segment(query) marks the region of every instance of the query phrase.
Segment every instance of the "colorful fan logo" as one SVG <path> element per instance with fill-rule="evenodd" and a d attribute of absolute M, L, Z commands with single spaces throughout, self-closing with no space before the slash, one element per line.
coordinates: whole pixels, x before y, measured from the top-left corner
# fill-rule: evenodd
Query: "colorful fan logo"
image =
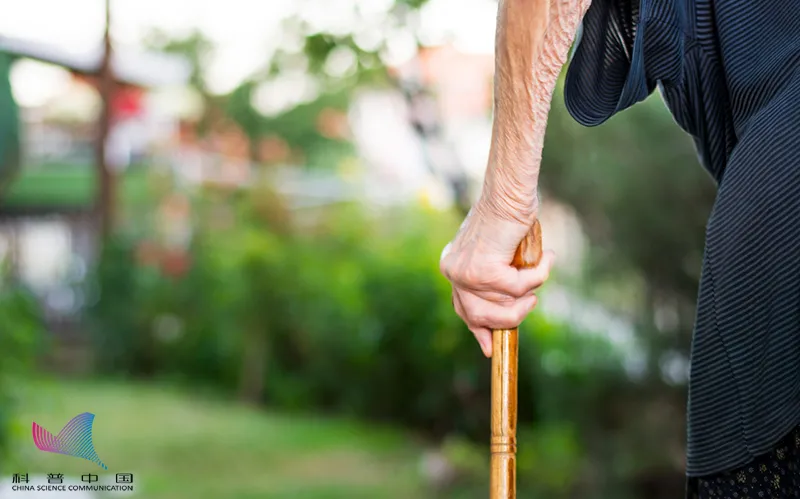
<path fill-rule="evenodd" d="M 92 437 L 92 428 L 95 415 L 89 412 L 80 414 L 68 422 L 56 436 L 33 421 L 32 430 L 33 440 L 37 448 L 43 451 L 67 455 L 82 458 L 95 463 L 104 469 L 109 469 L 99 458 L 94 448 Z"/>

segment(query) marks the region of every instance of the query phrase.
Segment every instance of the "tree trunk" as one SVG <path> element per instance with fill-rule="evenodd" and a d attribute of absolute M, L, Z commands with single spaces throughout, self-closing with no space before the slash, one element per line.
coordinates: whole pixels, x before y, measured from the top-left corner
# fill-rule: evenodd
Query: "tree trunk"
<path fill-rule="evenodd" d="M 105 15 L 104 49 L 99 74 L 99 83 L 98 88 L 102 103 L 102 107 L 98 125 L 98 133 L 96 141 L 96 158 L 97 188 L 95 208 L 100 228 L 102 240 L 106 239 L 112 231 L 114 225 L 116 188 L 116 181 L 114 173 L 107 161 L 107 146 L 111 123 L 111 108 L 114 89 L 114 81 L 111 63 L 112 46 L 110 32 L 110 0 L 105 0 Z"/>

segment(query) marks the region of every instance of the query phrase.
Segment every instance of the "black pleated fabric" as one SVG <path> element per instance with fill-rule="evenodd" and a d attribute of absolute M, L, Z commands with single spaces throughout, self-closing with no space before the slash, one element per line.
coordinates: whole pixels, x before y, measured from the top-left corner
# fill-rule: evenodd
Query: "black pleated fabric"
<path fill-rule="evenodd" d="M 581 35 L 566 76 L 565 97 L 568 110 L 577 121 L 591 127 L 649 96 L 658 85 L 677 123 L 693 137 L 702 164 L 719 184 L 717 197 L 708 225 L 692 351 L 688 418 L 687 475 L 706 476 L 737 468 L 772 450 L 800 421 L 800 70 L 800 0 L 594 0 L 585 18 Z"/>
<path fill-rule="evenodd" d="M 796 428 L 773 448 L 770 453 L 756 457 L 753 461 L 742 467 L 703 478 L 688 478 L 685 499 L 781 499 L 800 498 L 800 428 Z"/>

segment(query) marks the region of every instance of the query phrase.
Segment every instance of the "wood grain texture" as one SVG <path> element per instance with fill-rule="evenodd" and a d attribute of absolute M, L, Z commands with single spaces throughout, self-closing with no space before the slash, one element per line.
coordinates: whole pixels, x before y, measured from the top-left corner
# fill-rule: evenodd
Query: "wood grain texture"
<path fill-rule="evenodd" d="M 491 391 L 492 400 L 491 411 L 491 430 L 490 499 L 516 499 L 516 454 L 518 363 L 518 328 L 510 329 L 493 330 L 493 341 Z M 528 268 L 537 266 L 542 257 L 541 226 L 537 220 L 518 248 L 511 264 L 518 268 Z"/>

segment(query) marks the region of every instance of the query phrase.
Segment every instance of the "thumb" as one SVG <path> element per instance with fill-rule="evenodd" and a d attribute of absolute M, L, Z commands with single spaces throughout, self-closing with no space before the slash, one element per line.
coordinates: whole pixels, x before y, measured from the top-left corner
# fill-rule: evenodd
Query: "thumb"
<path fill-rule="evenodd" d="M 548 280 L 552 268 L 555 262 L 555 253 L 549 250 L 544 252 L 538 266 L 527 269 L 521 269 L 517 271 L 517 287 L 525 294 L 538 287 Z"/>

